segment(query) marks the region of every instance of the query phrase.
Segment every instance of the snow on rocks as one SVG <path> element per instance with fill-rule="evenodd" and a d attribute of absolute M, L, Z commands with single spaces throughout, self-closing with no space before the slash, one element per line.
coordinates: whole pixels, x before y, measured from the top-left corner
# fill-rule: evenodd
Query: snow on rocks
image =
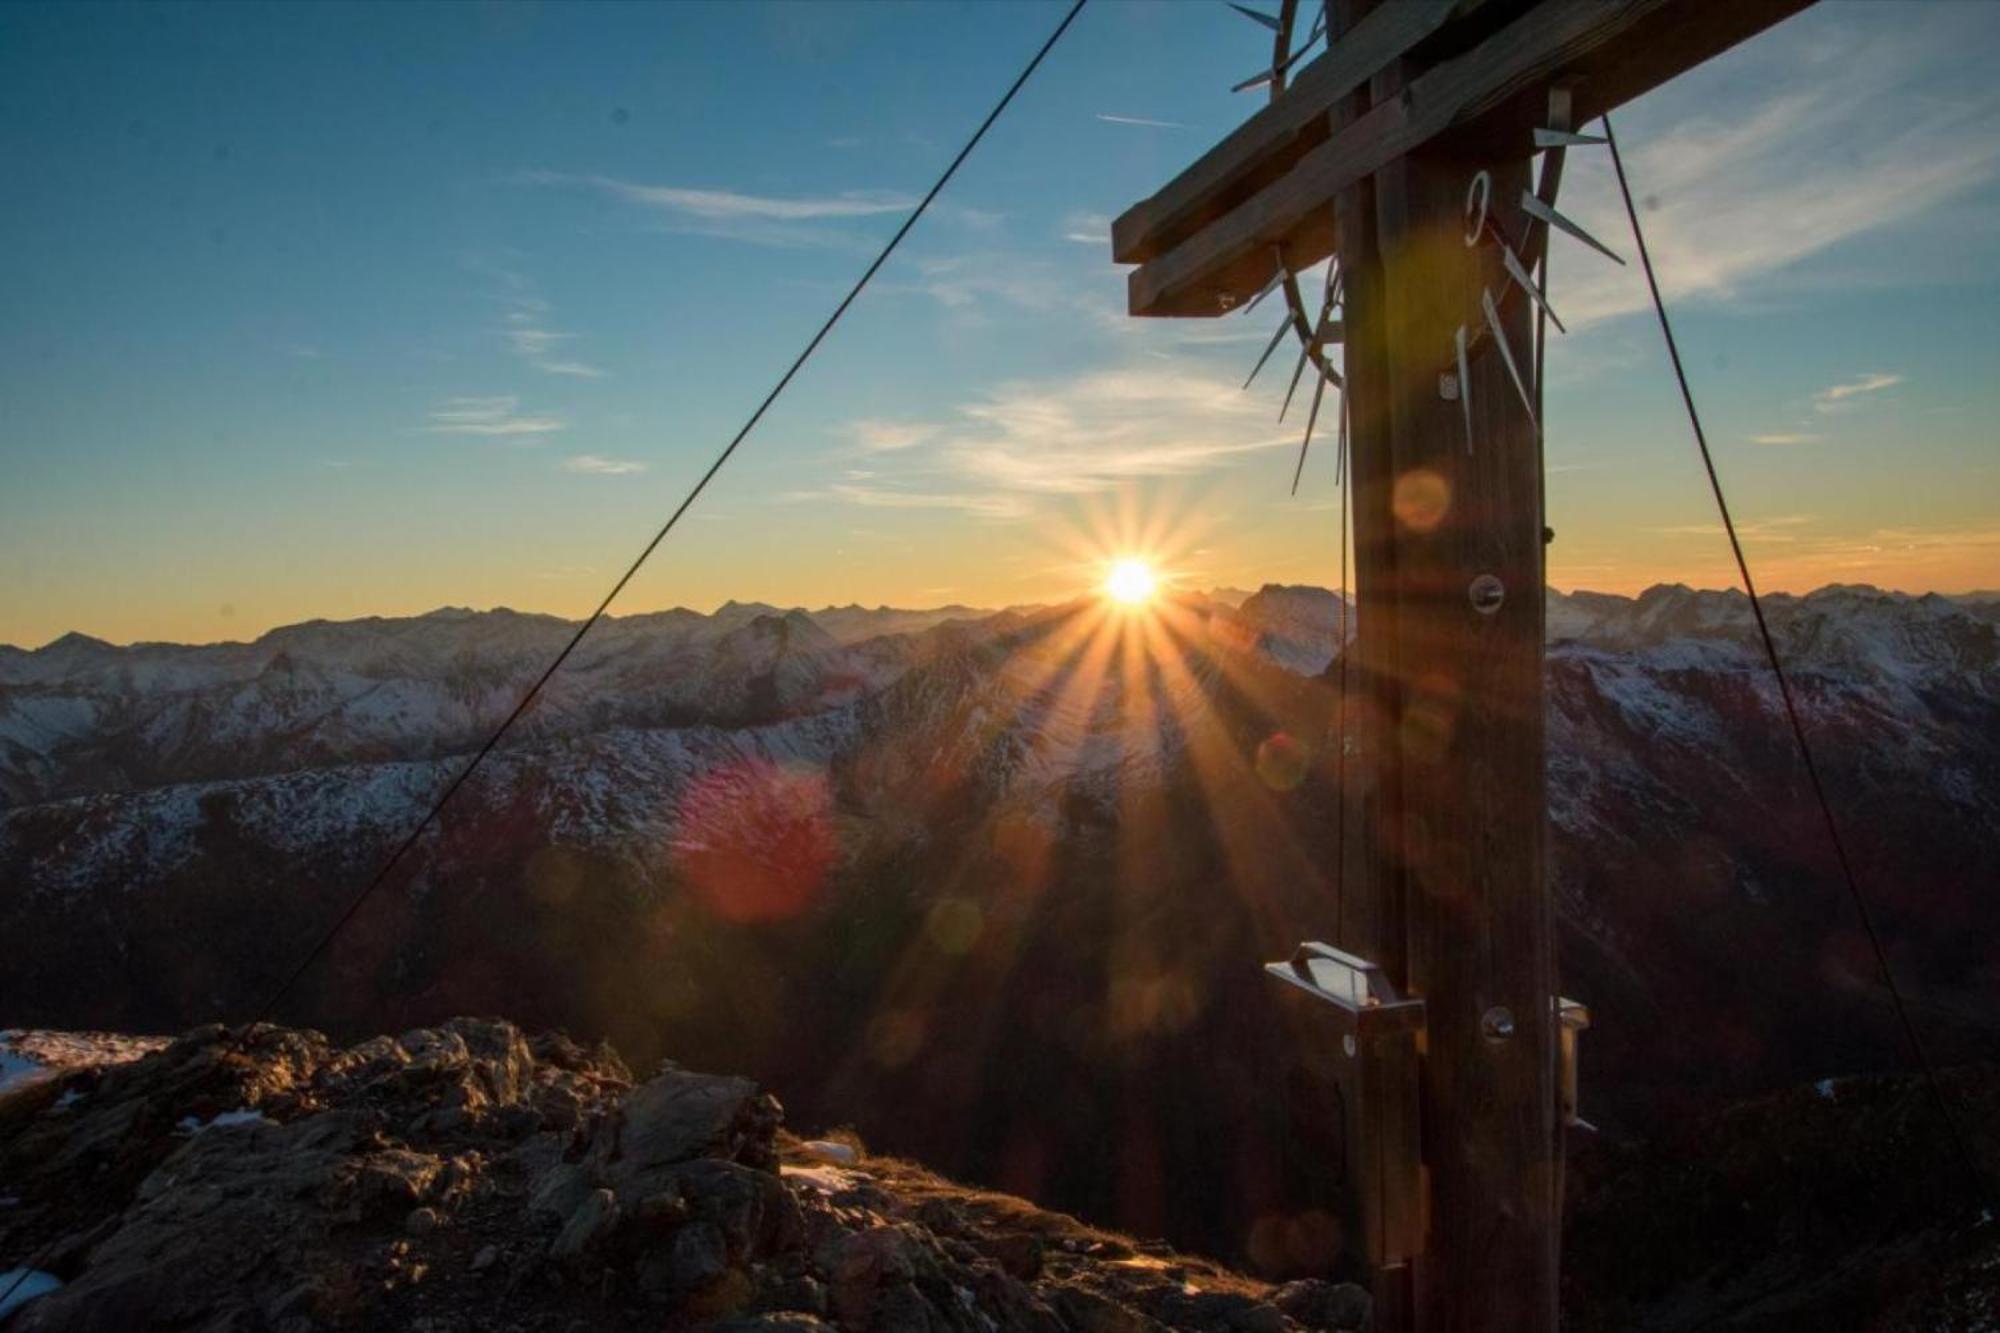
<path fill-rule="evenodd" d="M 42 1271 L 17 1267 L 0 1272 L 0 1321 L 34 1300 L 60 1289 L 63 1284 L 56 1276 Z"/>

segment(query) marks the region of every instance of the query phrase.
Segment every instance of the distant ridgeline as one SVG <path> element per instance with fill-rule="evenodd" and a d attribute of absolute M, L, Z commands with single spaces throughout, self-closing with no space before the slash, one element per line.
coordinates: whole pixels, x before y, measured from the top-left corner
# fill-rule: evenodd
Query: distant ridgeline
<path fill-rule="evenodd" d="M 872 1144 L 1102 1222 L 1282 1268 L 1314 1259 L 1313 1199 L 1295 1195 L 1297 1138 L 1276 1086 L 1295 1042 L 1257 964 L 1331 928 L 1337 597 L 1320 589 L 1270 588 L 1172 601 L 1150 618 L 1111 620 L 1094 603 L 1003 611 L 726 608 L 609 619 L 277 1017 L 353 1036 L 477 1012 L 614 1040 L 628 1058 L 744 1072 L 783 1089 L 797 1119 L 856 1125 Z M 73 635 L 34 652 L 0 648 L 0 937 L 17 943 L 0 975 L 0 1022 L 162 1032 L 246 1013 L 329 920 L 571 628 L 551 616 L 459 612 L 282 628 L 251 644 L 115 648 Z M 1661 1134 L 1743 1094 L 1896 1065 L 1899 1055 L 1738 594 L 1655 588 L 1638 598 L 1550 593 L 1550 783 L 1563 984 L 1598 1013 L 1585 1054 L 1585 1115 L 1612 1136 Z M 2000 1020 L 2000 899 L 1991 893 L 1991 850 L 2000 844 L 2000 602 L 1836 588 L 1768 604 L 1858 861 L 1941 1063 L 1993 1049 Z"/>

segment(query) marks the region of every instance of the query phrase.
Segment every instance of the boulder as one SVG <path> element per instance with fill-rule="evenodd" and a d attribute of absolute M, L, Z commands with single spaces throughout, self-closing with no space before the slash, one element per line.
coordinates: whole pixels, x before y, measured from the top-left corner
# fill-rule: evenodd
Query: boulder
<path fill-rule="evenodd" d="M 610 1185 L 622 1198 L 636 1198 L 659 1192 L 672 1168 L 698 1158 L 715 1158 L 766 1171 L 776 1171 L 775 1135 L 783 1116 L 778 1104 L 745 1078 L 694 1074 L 675 1069 L 635 1087 L 596 1134 L 585 1165 L 592 1175 Z"/>

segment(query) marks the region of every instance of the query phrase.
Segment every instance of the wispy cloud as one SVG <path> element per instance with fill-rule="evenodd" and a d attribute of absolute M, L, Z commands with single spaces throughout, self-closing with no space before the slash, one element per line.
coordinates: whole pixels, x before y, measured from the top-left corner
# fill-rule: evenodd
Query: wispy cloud
<path fill-rule="evenodd" d="M 1089 281 L 1079 282 L 1075 275 L 1039 256 L 992 251 L 923 257 L 910 261 L 918 276 L 913 288 L 907 281 L 896 284 L 901 290 L 922 292 L 965 323 L 979 323 L 984 305 L 995 303 L 1037 315 L 1087 319 L 1105 332 L 1130 335 L 1133 323 L 1125 315 L 1120 301 L 1123 277 L 1107 265 Z"/>
<path fill-rule="evenodd" d="M 646 207 L 712 221 L 747 219 L 782 221 L 861 217 L 909 211 L 916 199 L 900 192 L 865 190 L 847 191 L 828 196 L 784 197 L 754 195 L 731 190 L 643 184 L 604 176 L 538 171 L 525 173 L 519 179 L 532 184 L 585 187 Z"/>
<path fill-rule="evenodd" d="M 512 395 L 480 397 L 456 397 L 447 399 L 428 415 L 430 424 L 423 428 L 430 433 L 475 436 L 515 438 L 531 444 L 538 437 L 561 431 L 567 427 L 561 419 L 546 415 L 523 415 L 517 412 L 518 398 Z"/>
<path fill-rule="evenodd" d="M 823 491 L 793 491 L 780 498 L 806 501 L 832 499 L 865 507 L 916 510 L 955 510 L 993 519 L 1016 519 L 1026 517 L 1030 511 L 1026 503 L 1018 496 L 967 491 L 937 491 L 850 482 L 836 482 Z"/>
<path fill-rule="evenodd" d="M 1823 437 L 1817 433 L 1801 432 L 1773 432 L 1749 436 L 1749 441 L 1754 444 L 1778 446 L 1807 444 L 1819 442 Z"/>
<path fill-rule="evenodd" d="M 1924 23 L 1864 28 L 1824 16 L 1812 43 L 1753 43 L 1664 90 L 1620 129 L 1648 240 L 1668 298 L 1741 299 L 1752 282 L 1848 239 L 1910 221 L 2000 175 L 2000 88 L 1952 96 L 1934 73 L 1974 41 L 1985 20 L 1976 11 L 1926 7 Z M 1623 269 L 1560 239 L 1554 254 L 1551 300 L 1573 328 L 1646 307 L 1649 301 L 1635 264 Z M 1602 149 L 1570 151 L 1562 208 L 1615 250 L 1630 251 L 1629 227 Z M 1735 90 L 1760 89 L 1748 107 Z"/>
<path fill-rule="evenodd" d="M 629 475 L 645 471 L 648 465 L 640 461 L 611 458 L 593 454 L 581 454 L 566 459 L 562 465 L 563 470 L 575 473 L 597 475 Z"/>
<path fill-rule="evenodd" d="M 910 211 L 916 198 L 899 191 L 861 189 L 818 195 L 788 196 L 757 195 L 730 189 L 636 182 L 603 175 L 531 170 L 513 177 L 520 184 L 583 190 L 633 206 L 664 223 L 670 230 L 781 248 L 852 245 L 855 239 L 832 224 Z M 998 220 L 996 215 L 974 214 L 967 210 L 960 220 L 990 225 Z"/>
<path fill-rule="evenodd" d="M 1183 123 L 1151 118 L 1105 113 L 1095 113 L 1095 119 L 1106 123 L 1142 127 L 1172 129 L 1184 129 L 1188 127 Z"/>
<path fill-rule="evenodd" d="M 493 280 L 500 288 L 495 297 L 504 308 L 502 336 L 516 355 L 540 372 L 572 378 L 601 379 L 609 375 L 604 369 L 574 357 L 556 357 L 555 350 L 578 339 L 578 334 L 546 327 L 552 304 L 537 294 L 532 280 L 517 271 L 479 256 L 466 259 L 465 266 Z"/>
<path fill-rule="evenodd" d="M 1085 211 L 1071 213 L 1064 219 L 1062 235 L 1063 239 L 1074 243 L 1108 247 L 1112 220 L 1108 215 Z"/>
<path fill-rule="evenodd" d="M 1813 409 L 1823 415 L 1843 410 L 1843 406 L 1859 396 L 1878 392 L 1902 384 L 1906 378 L 1902 374 L 1874 372 L 1863 374 L 1854 380 L 1829 386 L 1813 395 Z"/>
<path fill-rule="evenodd" d="M 1774 543 L 1791 543 L 1802 540 L 1796 530 L 1815 524 L 1816 516 L 1808 514 L 1793 514 L 1737 522 L 1737 535 L 1747 542 Z M 1649 530 L 1662 535 L 1693 536 L 1718 539 L 1726 534 L 1720 522 L 1656 527 Z"/>
<path fill-rule="evenodd" d="M 958 509 L 985 517 L 1016 518 L 1032 512 L 1037 498 L 1084 495 L 1108 491 L 1131 479 L 1191 475 L 1227 465 L 1268 449 L 1296 445 L 1296 434 L 1271 435 L 1267 405 L 1241 394 L 1237 385 L 1178 366 L 1093 372 L 1058 381 L 1012 383 L 959 406 L 948 419 L 903 422 L 859 421 L 847 430 L 854 438 L 882 440 L 898 451 L 898 486 L 853 473 L 821 490 L 793 492 L 792 500 L 829 499 L 873 507 Z"/>
<path fill-rule="evenodd" d="M 860 452 L 872 454 L 904 450 L 922 443 L 934 435 L 934 427 L 924 423 L 898 422 L 870 419 L 861 419 L 848 424 L 842 432 L 853 439 Z"/>

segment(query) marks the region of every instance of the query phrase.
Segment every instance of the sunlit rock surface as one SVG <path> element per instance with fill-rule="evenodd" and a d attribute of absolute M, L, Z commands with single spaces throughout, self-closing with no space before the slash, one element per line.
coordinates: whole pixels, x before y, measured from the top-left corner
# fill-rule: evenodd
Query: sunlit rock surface
<path fill-rule="evenodd" d="M 38 1265 L 9 1333 L 138 1328 L 525 1330 L 588 1328 L 875 1331 L 1169 1329 L 1266 1333 L 1363 1329 L 1368 1301 L 1357 1289 L 1323 1282 L 1259 1283 L 1197 1258 L 1103 1232 L 1014 1198 L 964 1189 L 905 1162 L 868 1155 L 855 1141 L 801 1143 L 782 1131 L 779 1104 L 750 1081 L 667 1068 L 638 1080 L 607 1047 L 588 1052 L 558 1035 L 530 1038 L 500 1020 L 462 1019 L 342 1048 L 315 1032 L 267 1027 L 248 1033 L 209 1027 L 123 1064 L 72 1064 L 0 1098 L 0 1174 L 11 1194 L 0 1216 L 0 1254 Z"/>

